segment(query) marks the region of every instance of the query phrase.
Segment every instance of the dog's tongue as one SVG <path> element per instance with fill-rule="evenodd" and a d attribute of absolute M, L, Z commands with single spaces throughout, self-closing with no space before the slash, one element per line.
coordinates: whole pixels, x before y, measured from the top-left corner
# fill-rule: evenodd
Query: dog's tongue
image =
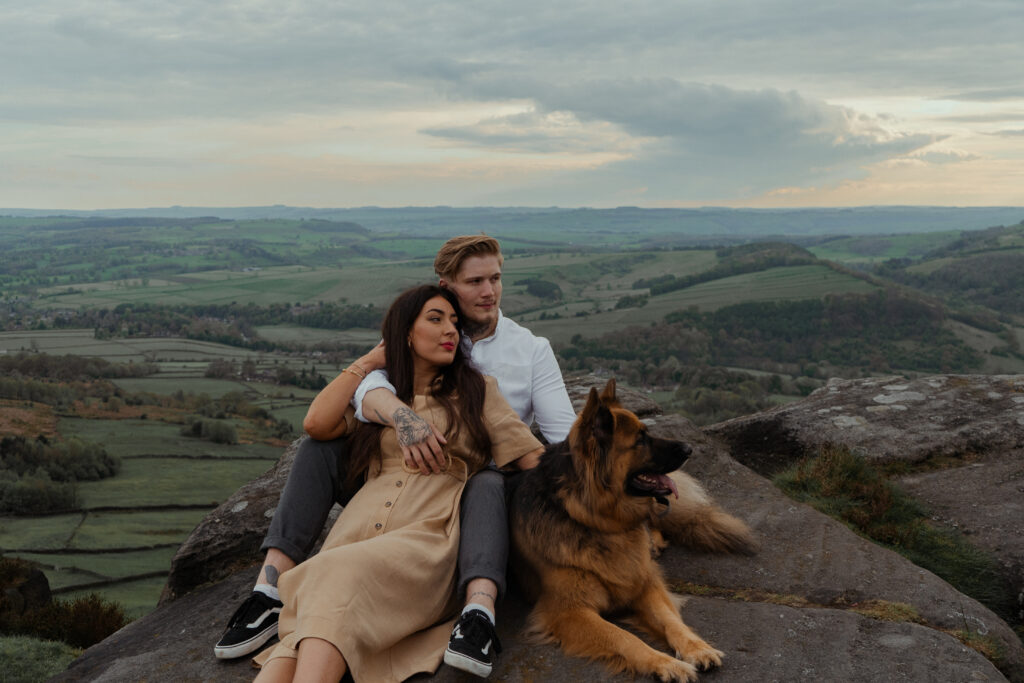
<path fill-rule="evenodd" d="M 678 491 L 675 483 L 669 476 L 665 475 L 659 475 L 659 482 L 664 488 L 668 488 L 672 493 L 677 500 L 679 497 Z"/>

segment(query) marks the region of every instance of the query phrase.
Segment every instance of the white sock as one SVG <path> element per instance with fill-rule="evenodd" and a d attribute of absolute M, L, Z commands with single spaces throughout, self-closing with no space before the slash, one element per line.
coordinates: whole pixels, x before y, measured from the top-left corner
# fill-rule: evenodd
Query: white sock
<path fill-rule="evenodd" d="M 280 602 L 280 595 L 277 587 L 269 584 L 259 583 L 254 586 L 253 592 L 260 592 L 274 600 Z"/>
<path fill-rule="evenodd" d="M 483 612 L 489 619 L 492 625 L 496 625 L 495 616 L 491 610 L 480 604 L 476 603 L 469 603 L 463 608 L 462 615 L 472 610 L 477 610 Z"/>

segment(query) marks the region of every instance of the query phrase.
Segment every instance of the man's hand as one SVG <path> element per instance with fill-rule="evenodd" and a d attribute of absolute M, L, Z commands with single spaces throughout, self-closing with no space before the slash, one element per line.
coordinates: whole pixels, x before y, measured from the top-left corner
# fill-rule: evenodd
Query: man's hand
<path fill-rule="evenodd" d="M 395 428 L 398 441 L 407 467 L 416 468 L 423 474 L 439 473 L 444 470 L 446 463 L 443 447 L 446 443 L 444 436 L 435 426 L 418 415 L 410 408 L 404 405 L 393 412 L 391 423 Z"/>

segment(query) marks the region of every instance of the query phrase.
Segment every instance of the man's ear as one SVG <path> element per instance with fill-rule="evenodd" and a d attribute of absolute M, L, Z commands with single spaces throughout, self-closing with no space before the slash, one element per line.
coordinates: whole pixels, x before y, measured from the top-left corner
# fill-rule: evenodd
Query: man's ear
<path fill-rule="evenodd" d="M 439 287 L 444 289 L 448 289 L 448 285 L 447 281 L 443 278 L 440 278 L 439 281 L 438 285 Z"/>

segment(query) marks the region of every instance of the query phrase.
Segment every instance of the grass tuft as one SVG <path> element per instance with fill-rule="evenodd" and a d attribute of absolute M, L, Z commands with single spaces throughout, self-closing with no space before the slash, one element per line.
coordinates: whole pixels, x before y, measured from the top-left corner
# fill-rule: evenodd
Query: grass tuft
<path fill-rule="evenodd" d="M 892 602 L 881 600 L 869 600 L 851 606 L 851 611 L 877 620 L 901 623 L 924 623 L 924 619 L 920 615 L 915 607 L 906 603 Z"/>
<path fill-rule="evenodd" d="M 63 643 L 38 639 L 25 636 L 0 636 L 0 659 L 3 663 L 3 670 L 0 674 L 0 679 L 8 683 L 34 683 L 47 680 L 65 670 L 75 658 L 81 654 L 81 650 L 73 648 Z"/>
<path fill-rule="evenodd" d="M 53 600 L 39 607 L 24 609 L 10 600 L 6 590 L 19 584 L 31 569 L 29 563 L 19 560 L 0 557 L 0 635 L 26 635 L 53 641 L 61 641 L 75 647 L 85 648 L 97 643 L 127 624 L 128 619 L 121 605 L 107 601 L 94 593 L 69 601 Z"/>
<path fill-rule="evenodd" d="M 842 447 L 826 446 L 817 457 L 804 459 L 774 478 L 774 483 L 791 497 L 844 522 L 857 532 L 901 554 L 909 560 L 941 577 L 961 592 L 983 603 L 1011 624 L 1018 623 L 1015 595 L 995 559 L 973 546 L 958 531 L 934 526 L 921 506 L 900 488 L 886 478 L 880 467 Z"/>
<path fill-rule="evenodd" d="M 989 635 L 983 635 L 975 631 L 965 630 L 959 630 L 952 633 L 955 637 L 967 646 L 983 655 L 990 661 L 997 664 L 997 666 L 1005 660 L 1006 653 L 1006 649 L 1004 644 L 994 637 Z"/>

